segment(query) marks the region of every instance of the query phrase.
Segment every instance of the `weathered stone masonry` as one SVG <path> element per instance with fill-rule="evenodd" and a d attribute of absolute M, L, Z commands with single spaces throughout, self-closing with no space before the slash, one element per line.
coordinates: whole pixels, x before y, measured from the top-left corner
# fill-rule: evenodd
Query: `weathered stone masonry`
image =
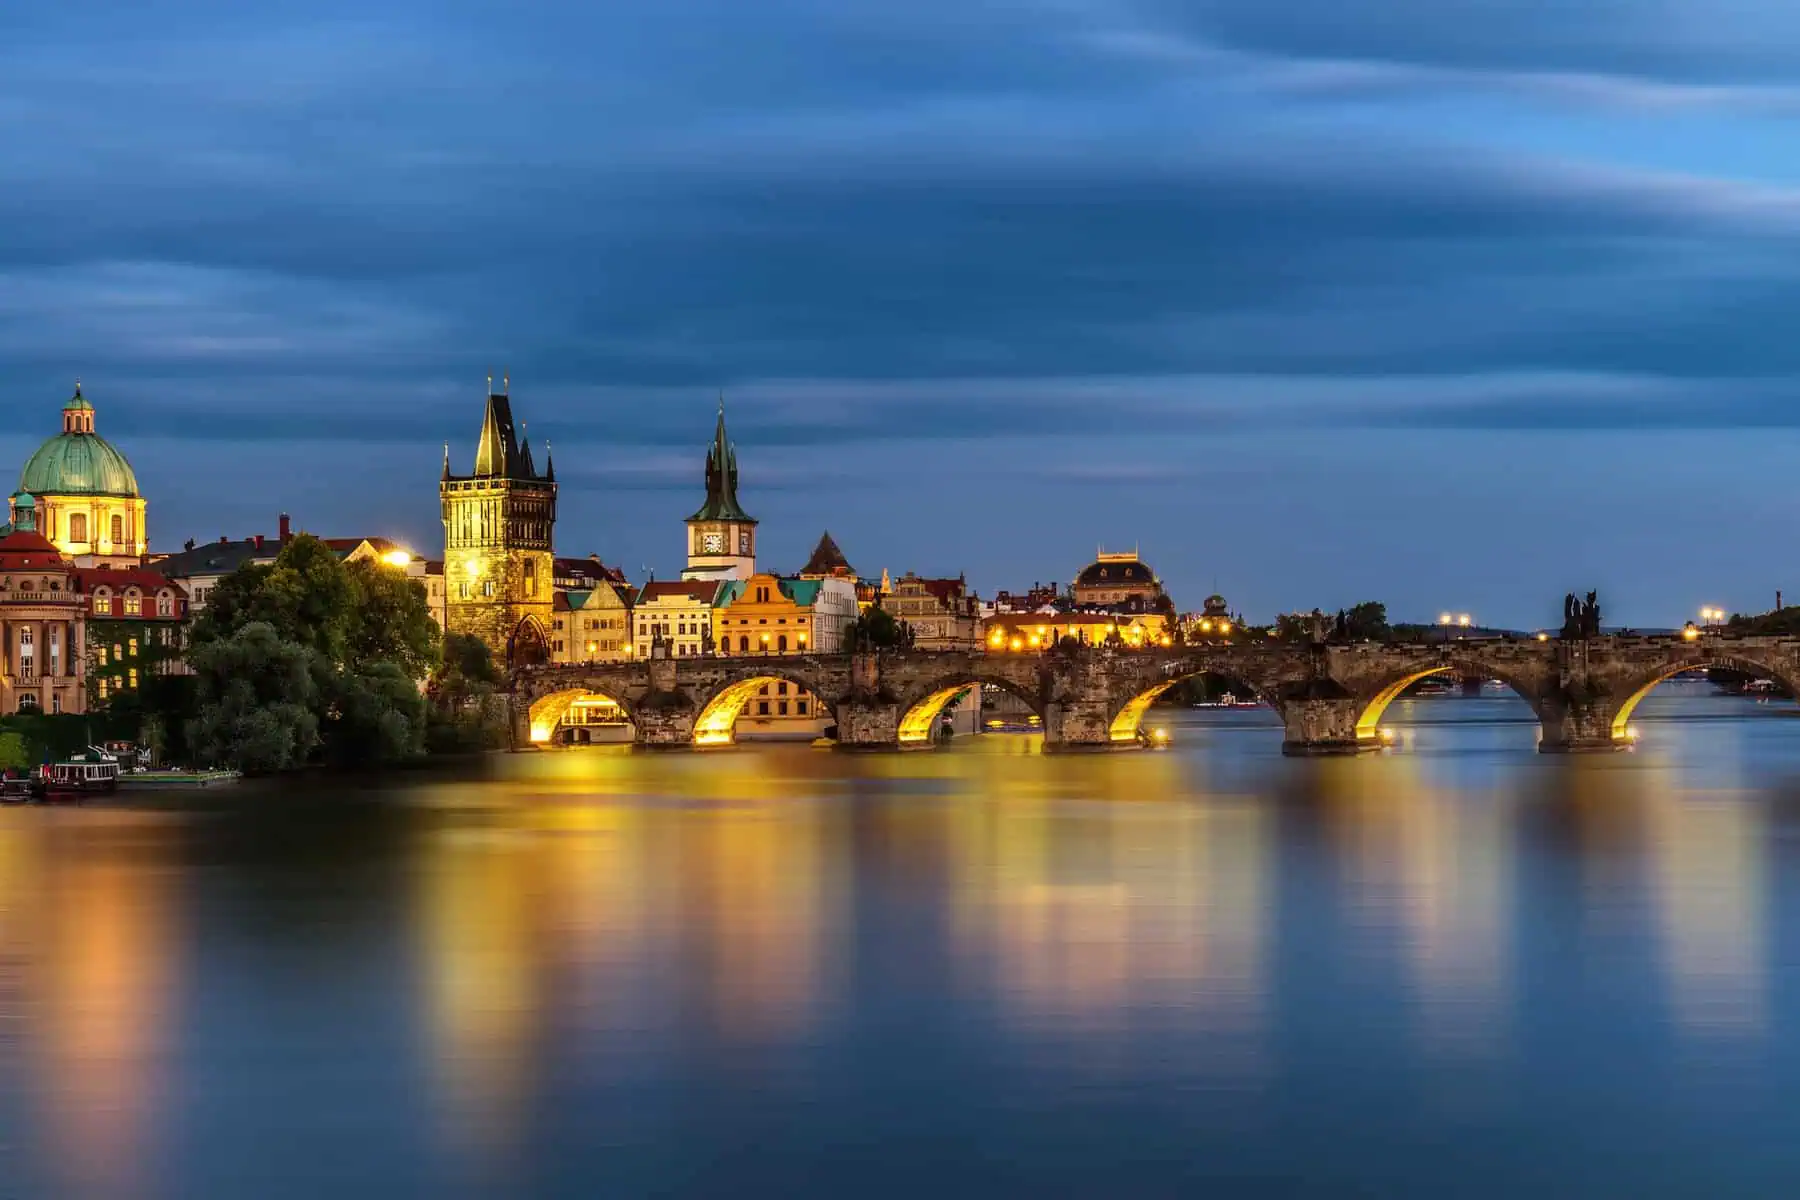
<path fill-rule="evenodd" d="M 1429 644 L 1222 645 L 1137 651 L 1096 649 L 1038 655 L 908 652 L 858 656 L 708 657 L 628 664 L 523 668 L 514 673 L 515 741 L 520 745 L 545 741 L 571 700 L 587 692 L 609 695 L 632 717 L 642 746 L 682 747 L 729 739 L 730 724 L 754 680 L 785 679 L 815 694 L 831 708 L 844 749 L 890 749 L 929 742 L 933 704 L 941 706 L 958 687 L 977 683 L 1011 692 L 1041 717 L 1047 752 L 1135 748 L 1137 723 L 1160 690 L 1200 672 L 1220 675 L 1263 698 L 1284 721 L 1284 752 L 1303 755 L 1355 753 L 1379 747 L 1380 714 L 1405 686 L 1427 675 L 1447 671 L 1504 681 L 1528 703 L 1540 721 L 1542 752 L 1610 751 L 1629 744 L 1627 721 L 1638 700 L 1656 683 L 1679 671 L 1704 666 L 1729 667 L 1772 678 L 1800 694 L 1800 638 L 1707 636 L 1699 639 L 1614 637 L 1566 641 L 1451 641 Z"/>

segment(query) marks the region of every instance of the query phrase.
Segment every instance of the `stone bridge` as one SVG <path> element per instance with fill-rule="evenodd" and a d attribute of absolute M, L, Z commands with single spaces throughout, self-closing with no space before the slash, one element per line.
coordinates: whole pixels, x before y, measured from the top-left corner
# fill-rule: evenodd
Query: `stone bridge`
<path fill-rule="evenodd" d="M 1504 682 L 1529 704 L 1541 724 L 1540 750 L 1553 753 L 1610 750 L 1631 744 L 1629 717 L 1642 697 L 1670 675 L 1704 666 L 1726 667 L 1773 679 L 1800 696 L 1800 638 L 1708 635 L 1689 637 L 1605 637 L 1577 640 L 1452 640 L 1439 643 L 1225 644 L 1142 650 L 1088 649 L 1031 654 L 904 651 L 859 655 L 656 658 L 647 662 L 523 668 L 513 675 L 514 744 L 545 743 L 576 698 L 599 695 L 617 702 L 635 726 L 638 744 L 653 747 L 728 745 L 738 715 L 759 686 L 774 680 L 797 684 L 830 706 L 843 748 L 887 749 L 930 745 L 939 712 L 974 683 L 1011 693 L 1041 718 L 1046 751 L 1135 748 L 1139 722 L 1158 695 L 1180 680 L 1204 673 L 1222 677 L 1269 704 L 1285 724 L 1284 753 L 1340 755 L 1379 747 L 1381 713 L 1407 686 L 1429 675 L 1448 672 Z"/>

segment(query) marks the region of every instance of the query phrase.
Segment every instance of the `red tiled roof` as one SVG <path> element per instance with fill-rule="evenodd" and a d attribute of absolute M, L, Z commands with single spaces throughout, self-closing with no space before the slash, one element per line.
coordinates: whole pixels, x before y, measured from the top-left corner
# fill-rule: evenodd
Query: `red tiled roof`
<path fill-rule="evenodd" d="M 43 566 L 66 565 L 66 561 L 54 545 L 42 535 L 32 530 L 18 530 L 0 539 L 0 559 L 4 559 L 7 565 L 28 566 Z"/>

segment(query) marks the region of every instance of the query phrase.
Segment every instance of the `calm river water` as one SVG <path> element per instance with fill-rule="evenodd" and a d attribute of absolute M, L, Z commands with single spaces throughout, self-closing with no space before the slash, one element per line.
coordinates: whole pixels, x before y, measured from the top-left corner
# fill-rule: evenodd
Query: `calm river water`
<path fill-rule="evenodd" d="M 1609 759 L 1540 758 L 1524 706 L 1510 699 L 1437 698 L 1395 705 L 1399 751 L 1353 761 L 1284 761 L 1267 713 L 1159 712 L 1176 737 L 1168 753 L 1044 758 L 1025 736 L 972 738 L 941 752 L 861 758 L 793 746 L 662 757 L 598 750 L 499 757 L 479 779 L 418 776 L 359 791 L 214 793 L 211 811 L 0 809 L 0 1197 L 571 1196 L 1780 1196 L 1800 1191 L 1800 725 L 1773 706 L 1670 684 L 1640 708 L 1641 748 Z"/>

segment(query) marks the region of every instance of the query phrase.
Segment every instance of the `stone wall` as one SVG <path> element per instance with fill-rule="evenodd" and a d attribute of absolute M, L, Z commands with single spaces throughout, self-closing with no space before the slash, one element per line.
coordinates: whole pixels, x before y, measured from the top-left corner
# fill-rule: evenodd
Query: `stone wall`
<path fill-rule="evenodd" d="M 1284 751 L 1293 754 L 1353 753 L 1380 747 L 1373 727 L 1383 707 L 1409 682 L 1438 671 L 1505 681 L 1541 720 L 1545 752 L 1608 750 L 1627 744 L 1620 729 L 1636 701 L 1655 683 L 1680 670 L 1714 664 L 1769 676 L 1800 693 L 1800 639 L 1707 637 L 1695 641 L 1672 638 L 1603 638 L 1586 641 L 1449 641 L 1437 644 L 1280 645 L 1268 643 L 1135 651 L 1104 648 L 1030 655 L 911 651 L 860 656 L 824 655 L 745 659 L 714 657 L 529 669 L 515 673 L 515 703 L 526 708 L 576 688 L 611 696 L 631 713 L 645 745 L 687 745 L 708 705 L 734 685 L 758 678 L 786 679 L 813 693 L 833 709 L 841 746 L 894 747 L 904 717 L 946 689 L 973 682 L 1014 694 L 1043 718 L 1046 750 L 1111 749 L 1136 745 L 1130 726 L 1156 692 L 1178 679 L 1209 671 L 1255 692 L 1284 718 Z"/>

